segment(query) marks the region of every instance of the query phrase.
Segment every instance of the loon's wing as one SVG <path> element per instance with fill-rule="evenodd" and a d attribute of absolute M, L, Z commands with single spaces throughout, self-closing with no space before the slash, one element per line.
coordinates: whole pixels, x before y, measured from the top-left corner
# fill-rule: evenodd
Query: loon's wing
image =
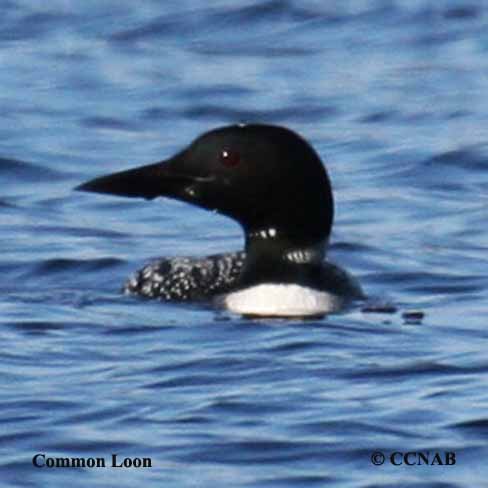
<path fill-rule="evenodd" d="M 356 300 L 365 298 L 365 296 L 358 281 L 349 273 L 344 269 L 337 265 L 329 261 L 323 261 L 320 271 L 320 280 L 321 284 L 320 289 L 350 299 Z"/>
<path fill-rule="evenodd" d="M 208 299 L 218 295 L 232 290 L 236 283 L 242 269 L 245 257 L 245 252 L 236 252 L 208 256 L 203 258 L 178 257 L 172 258 L 164 258 L 147 265 L 135 274 L 124 286 L 123 291 L 127 294 L 131 294 L 164 300 L 191 301 Z"/>

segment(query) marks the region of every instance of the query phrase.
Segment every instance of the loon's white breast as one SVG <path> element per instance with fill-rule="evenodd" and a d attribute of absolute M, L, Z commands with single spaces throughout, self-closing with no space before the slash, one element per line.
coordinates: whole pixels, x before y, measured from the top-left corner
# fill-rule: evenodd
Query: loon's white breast
<path fill-rule="evenodd" d="M 229 311 L 243 315 L 274 317 L 297 317 L 318 316 L 337 311 L 342 307 L 344 300 L 340 296 L 306 287 L 294 284 L 261 284 L 227 294 L 219 299 L 219 304 Z"/>

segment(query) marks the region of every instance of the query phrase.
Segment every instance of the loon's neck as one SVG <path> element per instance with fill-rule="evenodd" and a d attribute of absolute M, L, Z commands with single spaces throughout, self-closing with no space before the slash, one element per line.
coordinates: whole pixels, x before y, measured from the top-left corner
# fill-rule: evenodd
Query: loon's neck
<path fill-rule="evenodd" d="M 257 282 L 272 282 L 291 281 L 306 268 L 318 266 L 324 260 L 327 244 L 327 238 L 317 241 L 312 240 L 298 239 L 276 228 L 265 228 L 247 232 L 245 246 L 246 256 L 241 279 L 242 285 L 251 285 Z"/>
<path fill-rule="evenodd" d="M 246 253 L 249 259 L 256 261 L 267 260 L 275 262 L 280 262 L 298 264 L 312 264 L 321 262 L 325 256 L 327 240 L 325 238 L 318 241 L 293 238 L 285 232 L 275 228 L 267 228 L 253 231 L 247 233 L 245 247 Z"/>

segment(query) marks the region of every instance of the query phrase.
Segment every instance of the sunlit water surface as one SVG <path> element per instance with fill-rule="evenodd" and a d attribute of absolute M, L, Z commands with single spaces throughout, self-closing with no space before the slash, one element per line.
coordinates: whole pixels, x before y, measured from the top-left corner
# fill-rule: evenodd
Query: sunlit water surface
<path fill-rule="evenodd" d="M 488 232 L 488 7 L 482 2 L 410 0 L 189 2 L 69 1 L 32 2 L 10 0 L 3 2 L 0 20 L 0 234 L 0 340 L 0 485 L 5 486 L 131 487 L 136 486 L 193 487 L 416 487 L 443 488 L 487 486 L 488 397 L 487 266 Z M 150 202 L 76 193 L 71 188 L 93 176 L 163 159 L 181 148 L 201 132 L 222 124 L 255 121 L 286 125 L 306 136 L 325 160 L 333 183 L 337 207 L 330 257 L 358 277 L 373 304 L 388 305 L 380 309 L 359 307 L 315 321 L 249 320 L 207 309 L 137 300 L 120 294 L 121 283 L 147 260 L 164 255 L 202 255 L 242 247 L 239 226 L 226 219 L 171 200 Z M 31 464 L 36 452 L 53 457 L 150 457 L 153 468 L 39 469 Z M 370 459 L 374 451 L 456 452 L 456 466 L 374 466 Z"/>

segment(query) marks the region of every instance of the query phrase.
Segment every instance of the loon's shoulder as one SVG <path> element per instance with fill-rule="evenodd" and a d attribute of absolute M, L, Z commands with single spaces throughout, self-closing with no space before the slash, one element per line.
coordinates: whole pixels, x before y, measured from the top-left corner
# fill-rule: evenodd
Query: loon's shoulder
<path fill-rule="evenodd" d="M 242 269 L 245 258 L 245 252 L 231 252 L 227 253 L 216 254 L 201 258 L 193 257 L 184 257 L 162 258 L 146 265 L 127 281 L 123 289 L 125 293 L 164 300 L 189 301 L 207 300 L 219 294 L 226 293 L 234 288 Z"/>

